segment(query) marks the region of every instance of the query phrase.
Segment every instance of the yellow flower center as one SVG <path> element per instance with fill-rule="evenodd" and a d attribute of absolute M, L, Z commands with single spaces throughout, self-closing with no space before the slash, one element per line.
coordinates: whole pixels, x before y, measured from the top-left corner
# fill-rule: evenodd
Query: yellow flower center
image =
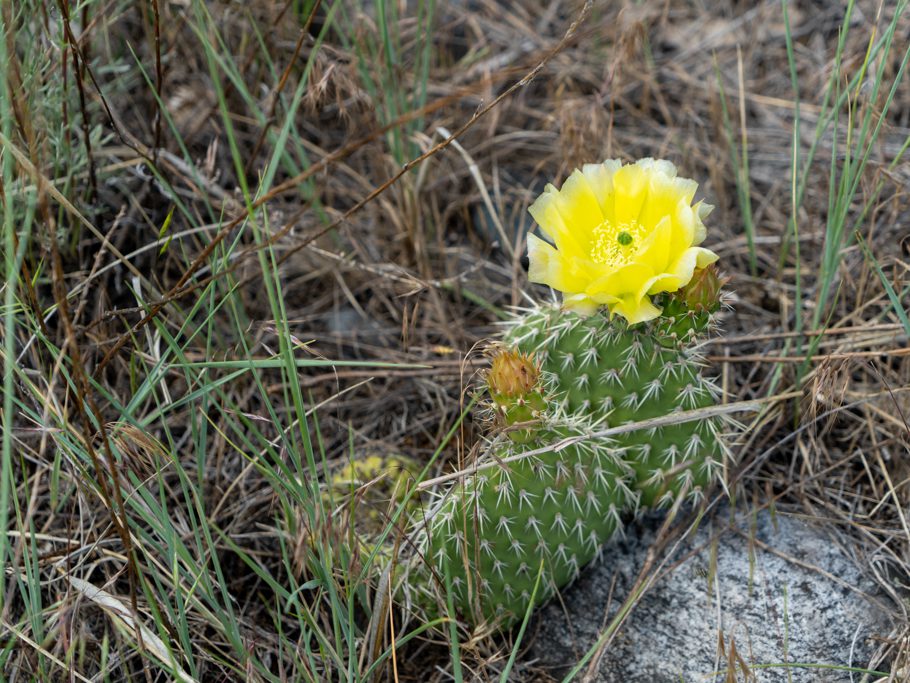
<path fill-rule="evenodd" d="M 591 256 L 594 261 L 600 264 L 615 267 L 623 266 L 629 263 L 635 255 L 641 240 L 645 235 L 645 228 L 637 221 L 615 225 L 606 220 L 593 229 L 593 246 Z"/>

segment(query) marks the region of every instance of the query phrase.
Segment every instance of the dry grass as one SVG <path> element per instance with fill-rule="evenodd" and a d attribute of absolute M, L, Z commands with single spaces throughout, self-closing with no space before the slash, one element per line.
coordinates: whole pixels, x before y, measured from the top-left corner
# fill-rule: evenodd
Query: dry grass
<path fill-rule="evenodd" d="M 374 593 L 377 577 L 354 551 L 350 505 L 325 505 L 317 490 L 331 471 L 369 455 L 404 454 L 429 478 L 457 468 L 478 437 L 466 406 L 467 386 L 483 359 L 471 349 L 495 333 L 497 318 L 531 291 L 521 263 L 531 200 L 583 161 L 649 156 L 671 159 L 716 207 L 707 244 L 719 254 L 737 299 L 710 357 L 732 400 L 767 400 L 743 443 L 737 490 L 748 499 L 820 520 L 852 552 L 892 598 L 896 624 L 870 666 L 901 680 L 908 668 L 910 364 L 906 310 L 910 295 L 910 166 L 900 160 L 910 138 L 910 86 L 897 80 L 910 38 L 910 19 L 893 3 L 858 2 L 839 51 L 845 9 L 834 2 L 790 2 L 788 30 L 780 2 L 594 3 L 586 13 L 580 2 L 232 2 L 90 0 L 68 10 L 51 0 L 3 3 L 2 157 L 6 268 L 3 345 L 5 368 L 3 521 L 0 668 L 10 680 L 163 680 L 179 669 L 199 680 L 361 680 L 381 652 L 376 676 L 418 681 L 499 677 L 512 648 L 509 634 L 452 642 L 431 629 L 392 651 L 387 611 Z M 862 122 L 876 128 L 864 167 L 848 171 L 866 151 Z M 870 43 L 889 33 L 894 45 L 867 58 Z M 399 640 L 418 626 L 394 615 Z M 513 678 L 535 676 L 519 655 Z"/>

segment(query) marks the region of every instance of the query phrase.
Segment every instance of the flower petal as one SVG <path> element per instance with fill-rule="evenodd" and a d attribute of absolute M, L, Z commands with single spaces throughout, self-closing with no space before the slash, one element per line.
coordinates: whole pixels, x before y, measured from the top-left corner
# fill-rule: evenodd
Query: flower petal
<path fill-rule="evenodd" d="M 543 192 L 529 208 L 529 212 L 540 227 L 542 232 L 553 241 L 561 252 L 577 256 L 581 256 L 585 253 L 580 247 L 569 226 L 567 226 L 557 208 L 557 200 L 559 196 L 559 192 L 552 184 L 548 184 Z"/>
<path fill-rule="evenodd" d="M 573 234 L 582 248 L 589 250 L 594 229 L 604 222 L 604 214 L 592 188 L 585 175 L 580 171 L 576 169 L 565 181 L 556 201 L 556 205 L 566 225 L 570 226 Z"/>
<path fill-rule="evenodd" d="M 645 264 L 633 262 L 615 271 L 606 274 L 588 285 L 586 292 L 592 298 L 599 301 L 606 302 L 611 297 L 615 300 L 631 294 L 638 295 L 644 283 L 654 276 L 653 270 Z"/>
<path fill-rule="evenodd" d="M 613 184 L 613 178 L 615 174 L 622 166 L 621 160 L 605 160 L 602 164 L 585 164 L 582 171 L 588 182 L 599 204 L 605 220 L 610 221 L 614 220 L 613 211 L 614 207 L 613 200 L 614 189 Z"/>
<path fill-rule="evenodd" d="M 677 256 L 687 249 L 695 244 L 696 233 L 697 229 L 697 217 L 693 207 L 683 200 L 680 200 L 671 212 L 672 217 L 673 227 L 670 250 L 672 255 Z"/>
<path fill-rule="evenodd" d="M 658 223 L 642 244 L 635 260 L 647 264 L 653 271 L 659 273 L 665 271 L 670 259 L 672 243 L 672 223 L 669 216 L 665 216 Z"/>
<path fill-rule="evenodd" d="M 565 298 L 563 304 L 565 308 L 584 316 L 589 316 L 595 314 L 601 305 L 583 294 L 577 294 Z"/>
<path fill-rule="evenodd" d="M 718 260 L 718 256 L 709 250 L 699 247 L 693 247 L 685 251 L 669 271 L 654 277 L 648 284 L 647 294 L 652 295 L 664 292 L 674 292 L 687 285 L 691 280 L 696 269 L 702 269 Z"/>
<path fill-rule="evenodd" d="M 574 292 L 582 290 L 590 280 L 590 275 L 585 267 L 575 259 L 566 256 L 548 243 L 532 234 L 528 234 L 528 244 L 529 266 L 528 278 L 532 282 L 545 284 L 559 291 L 566 292 Z"/>
<path fill-rule="evenodd" d="M 679 284 L 673 289 L 663 289 L 659 291 L 673 291 L 689 283 L 693 275 L 695 268 L 703 268 L 712 263 L 716 262 L 719 257 L 713 252 L 707 249 L 699 247 L 691 247 L 684 252 L 668 270 L 668 274 L 678 279 Z"/>
<path fill-rule="evenodd" d="M 714 206 L 700 201 L 693 208 L 695 215 L 695 225 L 694 236 L 692 244 L 700 244 L 706 238 L 706 230 L 703 221 L 713 210 Z"/>
<path fill-rule="evenodd" d="M 638 222 L 642 207 L 647 197 L 648 191 L 647 176 L 642 167 L 638 164 L 621 167 L 614 175 L 613 180 L 615 193 L 614 198 L 614 220 L 617 225 L 623 225 Z"/>
<path fill-rule="evenodd" d="M 675 178 L 677 174 L 676 166 L 672 162 L 665 160 L 656 160 L 648 156 L 637 161 L 635 165 L 646 171 L 650 174 L 660 174 L 671 178 Z"/>
<path fill-rule="evenodd" d="M 675 215 L 679 206 L 684 206 L 691 211 L 690 203 L 698 185 L 693 181 L 681 178 L 674 178 L 661 174 L 654 174 L 649 179 L 648 198 L 642 209 L 639 220 L 645 226 L 655 226 L 665 217 Z"/>
<path fill-rule="evenodd" d="M 654 305 L 649 298 L 645 296 L 638 298 L 632 296 L 622 298 L 615 306 L 610 308 L 612 313 L 621 315 L 628 320 L 629 324 L 634 324 L 647 321 L 657 317 L 661 314 L 661 309 Z"/>

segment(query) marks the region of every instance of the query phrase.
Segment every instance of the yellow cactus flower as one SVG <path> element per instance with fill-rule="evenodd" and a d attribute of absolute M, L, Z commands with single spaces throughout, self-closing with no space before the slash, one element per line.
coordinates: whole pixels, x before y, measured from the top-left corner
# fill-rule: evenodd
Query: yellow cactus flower
<path fill-rule="evenodd" d="M 571 174 L 560 190 L 549 184 L 528 210 L 552 245 L 532 234 L 528 236 L 529 279 L 563 292 L 566 307 L 589 315 L 605 304 L 613 315 L 621 315 L 632 324 L 656 318 L 661 311 L 649 297 L 660 293 L 676 291 L 690 281 L 696 268 L 703 268 L 718 259 L 717 254 L 698 246 L 707 235 L 703 221 L 713 207 L 702 202 L 691 205 L 698 184 L 693 180 L 677 177 L 677 169 L 671 162 L 646 158 L 628 166 L 615 159 L 598 164 L 588 164 Z"/>

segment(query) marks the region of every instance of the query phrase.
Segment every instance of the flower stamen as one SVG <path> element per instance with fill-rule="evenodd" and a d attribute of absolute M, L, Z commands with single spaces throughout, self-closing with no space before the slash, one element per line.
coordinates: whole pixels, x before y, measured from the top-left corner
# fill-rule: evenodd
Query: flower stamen
<path fill-rule="evenodd" d="M 593 230 L 594 242 L 591 255 L 593 260 L 598 263 L 616 268 L 623 266 L 632 261 L 637 251 L 636 246 L 644 235 L 645 229 L 639 222 L 635 221 L 614 226 L 610 221 L 605 220 Z"/>

